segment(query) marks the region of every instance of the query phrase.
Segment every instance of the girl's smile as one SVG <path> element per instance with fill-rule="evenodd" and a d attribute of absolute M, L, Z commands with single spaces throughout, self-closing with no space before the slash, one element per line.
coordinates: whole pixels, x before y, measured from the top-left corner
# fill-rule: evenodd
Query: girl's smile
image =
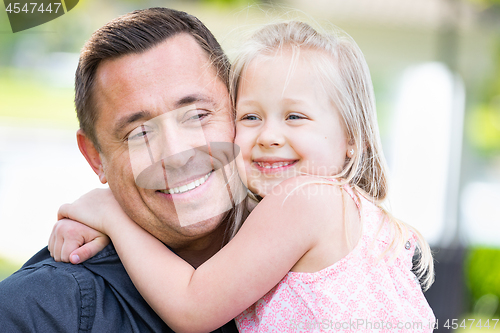
<path fill-rule="evenodd" d="M 344 167 L 348 146 L 344 122 L 325 90 L 313 62 L 319 57 L 317 50 L 301 49 L 300 54 L 293 52 L 291 48 L 286 48 L 280 54 L 260 55 L 251 61 L 240 79 L 236 107 L 237 111 L 236 122 L 237 133 L 235 142 L 241 149 L 245 165 L 249 189 L 262 196 L 268 194 L 273 187 L 286 179 L 303 174 L 309 174 L 323 176 L 332 176 L 338 174 Z"/>
<path fill-rule="evenodd" d="M 263 157 L 254 159 L 253 162 L 254 166 L 261 172 L 270 174 L 273 173 L 282 172 L 288 168 L 293 167 L 299 160 L 285 159 L 273 156 L 269 157 Z"/>

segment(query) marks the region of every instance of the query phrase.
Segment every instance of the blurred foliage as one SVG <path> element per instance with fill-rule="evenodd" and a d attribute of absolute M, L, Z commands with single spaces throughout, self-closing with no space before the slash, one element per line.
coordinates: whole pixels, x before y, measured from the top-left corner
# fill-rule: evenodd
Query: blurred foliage
<path fill-rule="evenodd" d="M 470 2 L 482 5 L 483 6 L 488 7 L 496 5 L 500 5 L 500 0 L 467 0 Z"/>
<path fill-rule="evenodd" d="M 200 0 L 200 2 L 207 4 L 212 4 L 222 6 L 230 6 L 251 5 L 256 3 L 267 2 L 271 2 L 269 1 L 255 0 L 251 1 L 247 0 Z"/>
<path fill-rule="evenodd" d="M 491 157 L 500 154 L 500 37 L 498 31 L 494 36 L 496 49 L 493 53 L 494 66 L 490 76 L 485 78 L 484 83 L 483 92 L 478 104 L 474 106 L 468 116 L 466 124 L 466 133 L 474 148 L 487 157 Z M 500 19 L 498 10 L 500 9 L 500 0 L 468 0 L 469 2 L 477 4 L 484 9 L 495 9 L 495 20 Z"/>
<path fill-rule="evenodd" d="M 9 276 L 20 268 L 20 265 L 17 265 L 13 263 L 2 258 L 0 258 L 0 281 L 4 279 Z"/>
<path fill-rule="evenodd" d="M 475 312 L 479 312 L 479 314 L 500 315 L 500 306 L 497 305 L 500 298 L 500 249 L 477 247 L 471 249 L 466 260 L 466 274 L 467 282 L 475 307 Z"/>
<path fill-rule="evenodd" d="M 500 150 L 500 95 L 492 100 L 489 104 L 483 104 L 476 107 L 469 117 L 468 128 L 469 126 L 469 137 L 476 148 L 477 148 L 486 155 L 496 155 Z"/>
<path fill-rule="evenodd" d="M 72 87 L 56 87 L 44 82 L 31 71 L 11 68 L 0 68 L 0 99 L 2 107 L 0 109 L 0 117 L 9 117 L 39 119 L 55 120 L 68 125 L 76 126 L 77 123 L 73 100 L 74 98 L 74 91 Z"/>
<path fill-rule="evenodd" d="M 495 43 L 496 48 L 492 56 L 494 64 L 494 67 L 491 72 L 490 76 L 485 78 L 481 96 L 479 98 L 480 103 L 474 107 L 468 116 L 466 124 L 466 132 L 470 140 L 474 147 L 487 156 L 493 156 L 500 153 L 500 42 L 497 37 Z"/>

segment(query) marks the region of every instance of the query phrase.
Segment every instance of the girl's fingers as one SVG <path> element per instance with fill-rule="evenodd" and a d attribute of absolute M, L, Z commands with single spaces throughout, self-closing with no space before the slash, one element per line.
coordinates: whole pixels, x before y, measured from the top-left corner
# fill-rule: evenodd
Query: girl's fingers
<path fill-rule="evenodd" d="M 80 231 L 83 228 L 87 228 L 77 222 L 63 218 L 55 224 L 49 239 L 49 250 L 55 261 L 60 261 L 69 262 L 69 257 L 70 253 L 84 243 L 84 233 Z"/>
<path fill-rule="evenodd" d="M 66 238 L 62 243 L 60 254 L 61 261 L 70 263 L 70 256 L 72 252 L 76 250 L 81 246 L 82 246 L 83 242 L 82 238 L 78 239 L 74 238 Z"/>
<path fill-rule="evenodd" d="M 52 252 L 51 250 L 51 254 L 55 261 L 61 261 L 60 251 L 61 243 L 62 242 L 56 235 L 54 238 Z"/>
<path fill-rule="evenodd" d="M 70 218 L 69 213 L 71 206 L 71 204 L 64 204 L 62 205 L 61 205 L 58 211 L 58 217 L 57 219 L 59 220 L 67 218 Z M 58 225 L 56 223 L 56 225 L 54 228 Z"/>
<path fill-rule="evenodd" d="M 103 235 L 98 237 L 91 241 L 76 249 L 69 254 L 69 261 L 74 264 L 78 264 L 83 262 L 94 256 L 108 245 L 110 241 L 108 237 Z"/>

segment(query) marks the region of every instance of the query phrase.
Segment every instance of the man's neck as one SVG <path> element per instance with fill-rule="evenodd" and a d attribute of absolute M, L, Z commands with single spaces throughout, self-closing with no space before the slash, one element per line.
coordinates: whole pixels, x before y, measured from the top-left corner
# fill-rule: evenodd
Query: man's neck
<path fill-rule="evenodd" d="M 202 264 L 209 259 L 222 248 L 225 242 L 226 223 L 222 223 L 219 227 L 211 233 L 185 245 L 176 247 L 172 249 L 176 254 L 190 264 L 195 268 L 199 267 Z"/>
<path fill-rule="evenodd" d="M 231 228 L 229 227 L 233 222 L 232 220 L 236 213 L 237 218 L 241 219 L 240 223 L 242 223 L 248 216 L 257 203 L 256 203 L 246 199 L 239 203 L 237 208 L 241 214 L 233 212 L 231 213 L 232 217 L 226 216 L 221 216 L 222 221 L 217 228 L 208 234 L 187 243 L 178 243 L 174 245 L 172 242 L 169 243 L 170 247 L 176 254 L 194 267 L 197 268 L 214 255 L 229 241 L 229 232 Z"/>

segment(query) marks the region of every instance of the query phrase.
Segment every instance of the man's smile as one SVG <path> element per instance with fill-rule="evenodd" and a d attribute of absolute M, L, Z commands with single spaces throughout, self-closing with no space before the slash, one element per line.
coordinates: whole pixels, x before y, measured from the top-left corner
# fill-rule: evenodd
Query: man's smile
<path fill-rule="evenodd" d="M 159 192 L 167 194 L 177 194 L 187 192 L 196 188 L 200 186 L 205 183 L 205 181 L 209 178 L 213 171 L 212 169 L 210 172 L 205 175 L 186 184 L 164 190 L 159 190 Z"/>

